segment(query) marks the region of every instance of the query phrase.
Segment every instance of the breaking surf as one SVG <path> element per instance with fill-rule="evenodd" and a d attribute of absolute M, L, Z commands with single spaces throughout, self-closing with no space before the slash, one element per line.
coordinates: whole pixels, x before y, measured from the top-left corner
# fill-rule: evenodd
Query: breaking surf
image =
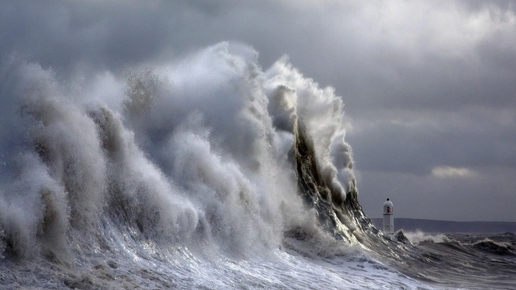
<path fill-rule="evenodd" d="M 514 235 L 508 234 L 505 241 L 485 240 L 463 241 L 466 237 L 448 237 L 442 241 L 399 242 L 383 235 L 365 215 L 360 205 L 351 147 L 345 140 L 344 103 L 332 88 L 321 88 L 315 81 L 304 76 L 283 57 L 265 71 L 257 63 L 258 54 L 250 47 L 234 43 L 221 43 L 157 67 L 130 69 L 124 76 L 105 71 L 88 77 L 60 79 L 49 69 L 15 58 L 2 62 L 0 93 L 10 101 L 2 106 L 0 190 L 0 285 L 5 288 L 56 289 L 175 289 L 322 289 L 425 289 L 449 287 L 510 289 L 515 287 Z"/>

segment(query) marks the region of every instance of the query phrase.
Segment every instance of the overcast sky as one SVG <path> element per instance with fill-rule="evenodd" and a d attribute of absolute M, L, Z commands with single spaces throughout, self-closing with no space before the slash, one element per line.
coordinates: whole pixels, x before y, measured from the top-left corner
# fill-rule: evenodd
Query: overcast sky
<path fill-rule="evenodd" d="M 353 147 L 360 202 L 369 217 L 380 217 L 382 204 L 387 196 L 393 200 L 398 217 L 422 218 L 446 220 L 489 220 L 516 221 L 516 5 L 511 1 L 343 1 L 339 0 L 225 1 L 28 1 L 0 1 L 0 63 L 15 54 L 52 69 L 61 81 L 79 74 L 86 78 L 102 71 L 121 73 L 129 67 L 152 65 L 225 40 L 247 43 L 258 51 L 260 64 L 265 69 L 282 56 L 288 55 L 291 63 L 306 76 L 312 78 L 322 86 L 333 86 L 345 102 L 347 130 L 346 140 Z"/>

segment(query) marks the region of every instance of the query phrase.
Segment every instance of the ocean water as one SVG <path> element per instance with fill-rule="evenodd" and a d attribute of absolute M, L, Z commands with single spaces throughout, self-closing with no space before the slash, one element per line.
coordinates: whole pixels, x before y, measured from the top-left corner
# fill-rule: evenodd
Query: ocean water
<path fill-rule="evenodd" d="M 353 169 L 352 148 L 345 142 L 344 105 L 332 88 L 323 88 L 293 67 L 285 57 L 265 70 L 258 65 L 256 52 L 247 46 L 233 43 L 221 43 L 153 68 L 129 68 L 124 75 L 102 72 L 90 77 L 72 76 L 64 80 L 39 65 L 15 58 L 2 63 L 0 74 L 0 93 L 2 97 L 0 135 L 0 287 L 4 289 L 516 289 L 516 237 L 514 233 L 488 235 L 400 233 L 396 239 L 383 235 L 363 213 Z"/>

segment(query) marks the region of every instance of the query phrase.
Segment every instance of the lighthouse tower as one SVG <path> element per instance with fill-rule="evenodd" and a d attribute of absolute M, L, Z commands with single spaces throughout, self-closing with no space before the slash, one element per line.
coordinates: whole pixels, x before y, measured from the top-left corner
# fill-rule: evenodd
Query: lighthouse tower
<path fill-rule="evenodd" d="M 384 234 L 389 235 L 393 235 L 394 233 L 394 221 L 393 208 L 393 204 L 388 197 L 387 200 L 383 205 L 383 230 Z"/>

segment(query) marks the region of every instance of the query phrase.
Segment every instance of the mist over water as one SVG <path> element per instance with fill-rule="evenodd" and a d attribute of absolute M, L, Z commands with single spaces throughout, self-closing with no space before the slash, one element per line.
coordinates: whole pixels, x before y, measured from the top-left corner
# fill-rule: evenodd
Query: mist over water
<path fill-rule="evenodd" d="M 155 67 L 134 67 L 119 75 L 105 71 L 87 78 L 71 76 L 64 82 L 50 70 L 16 56 L 0 64 L 0 93 L 4 103 L 0 108 L 0 268 L 0 284 L 11 287 L 100 289 L 107 288 L 221 288 L 338 289 L 344 286 L 363 288 L 394 289 L 425 286 L 407 276 L 420 278 L 415 270 L 393 265 L 393 261 L 418 260 L 421 254 L 412 245 L 395 242 L 382 235 L 365 216 L 359 203 L 351 148 L 346 142 L 343 122 L 344 104 L 331 88 L 321 88 L 315 81 L 304 76 L 284 57 L 265 70 L 258 65 L 258 53 L 247 45 L 223 42 Z M 428 241 L 421 235 L 418 241 Z"/>
<path fill-rule="evenodd" d="M 273 88 L 265 88 L 267 79 L 256 63 L 257 54 L 248 47 L 223 43 L 192 55 L 174 66 L 131 71 L 127 80 L 113 77 L 110 90 L 114 93 L 105 100 L 101 96 L 84 94 L 101 89 L 87 87 L 79 91 L 71 91 L 57 81 L 51 71 L 42 69 L 39 65 L 13 60 L 2 74 L 3 94 L 10 95 L 11 103 L 3 106 L 2 115 L 7 117 L 2 127 L 2 194 L 2 224 L 3 239 L 18 256 L 39 245 L 50 230 L 64 236 L 68 230 L 97 232 L 101 218 L 111 218 L 137 228 L 142 235 L 153 239 L 180 242 L 214 239 L 217 245 L 244 252 L 258 244 L 265 247 L 278 244 L 284 227 L 303 222 L 300 213 L 302 209 L 291 170 L 287 170 L 287 143 L 293 139 L 293 131 L 277 134 L 268 111 L 269 94 L 273 94 Z M 274 108 L 279 114 L 284 113 L 284 108 Z M 281 204 L 288 205 L 288 210 L 281 210 Z"/>

